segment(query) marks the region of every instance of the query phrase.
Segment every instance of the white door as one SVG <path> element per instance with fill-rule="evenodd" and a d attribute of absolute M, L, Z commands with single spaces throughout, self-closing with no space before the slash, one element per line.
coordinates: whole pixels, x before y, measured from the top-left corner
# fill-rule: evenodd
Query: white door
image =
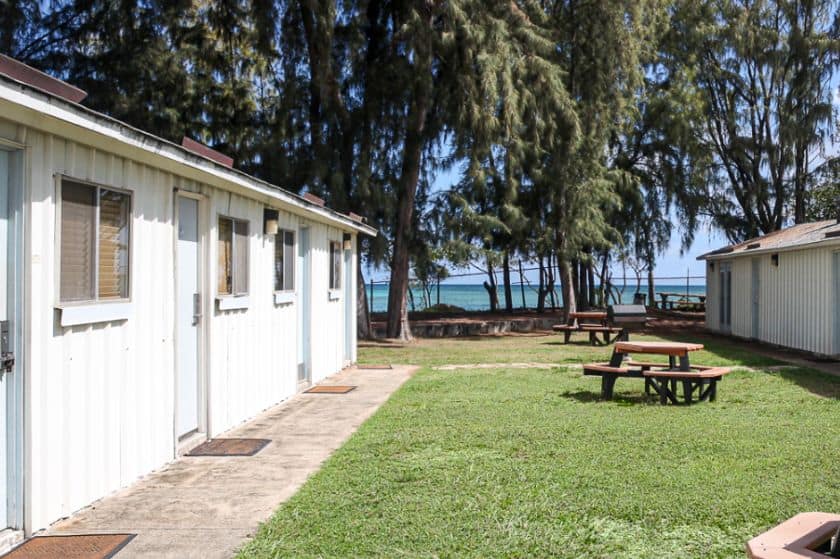
<path fill-rule="evenodd" d="M 0 149 L 0 263 L 0 326 L 0 345 L 8 345 L 8 351 L 12 351 L 12 333 L 9 328 L 9 324 L 12 319 L 14 305 L 10 297 L 9 283 L 12 260 L 9 249 L 9 193 L 10 155 L 8 151 Z M 8 508 L 9 450 L 7 442 L 7 396 L 11 379 L 11 372 L 3 371 L 0 375 L 0 530 L 9 527 Z"/>
<path fill-rule="evenodd" d="M 309 229 L 304 227 L 300 229 L 298 236 L 298 268 L 300 272 L 300 280 L 297 284 L 298 288 L 298 373 L 297 380 L 299 385 L 308 384 L 311 379 L 311 353 L 310 349 L 311 325 L 311 291 L 310 248 Z"/>
<path fill-rule="evenodd" d="M 753 258 L 751 262 L 751 318 L 752 322 L 751 327 L 751 337 L 754 339 L 759 339 L 760 319 L 760 268 L 761 264 L 759 258 Z"/>
<path fill-rule="evenodd" d="M 840 356 L 840 252 L 835 252 L 833 255 L 834 279 L 834 310 L 833 314 L 834 318 L 834 354 Z"/>
<path fill-rule="evenodd" d="M 353 327 L 353 321 L 355 310 L 353 307 L 353 255 L 352 250 L 345 250 L 344 267 L 344 291 L 345 313 L 345 332 L 344 355 L 344 360 L 348 362 L 352 361 L 352 350 L 354 338 L 356 337 L 356 332 Z"/>
<path fill-rule="evenodd" d="M 725 333 L 731 332 L 731 262 L 720 262 L 719 287 L 719 320 L 720 330 Z"/>
<path fill-rule="evenodd" d="M 179 438 L 197 431 L 199 427 L 199 334 L 198 330 L 201 316 L 201 303 L 199 285 L 199 255 L 198 200 L 178 196 L 177 284 L 177 386 L 176 429 Z"/>

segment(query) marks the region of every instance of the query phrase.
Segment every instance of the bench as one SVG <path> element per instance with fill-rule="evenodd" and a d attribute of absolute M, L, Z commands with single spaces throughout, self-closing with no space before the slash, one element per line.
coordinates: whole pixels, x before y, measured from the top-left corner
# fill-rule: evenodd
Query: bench
<path fill-rule="evenodd" d="M 717 384 L 731 369 L 723 367 L 692 366 L 690 371 L 672 370 L 667 363 L 657 363 L 626 361 L 619 367 L 608 363 L 592 363 L 583 365 L 583 374 L 587 376 L 600 376 L 602 383 L 602 397 L 608 400 L 613 397 L 615 383 L 618 378 L 642 378 L 645 382 L 645 393 L 649 395 L 654 392 L 658 395 L 662 405 L 671 402 L 678 405 L 678 384 L 682 384 L 684 404 L 689 405 L 696 402 L 715 401 Z"/>
<path fill-rule="evenodd" d="M 730 368 L 720 367 L 706 367 L 699 369 L 695 367 L 693 371 L 656 370 L 650 369 L 642 371 L 643 377 L 654 382 L 646 382 L 645 389 L 647 394 L 651 388 L 660 396 L 660 403 L 665 404 L 668 400 L 677 405 L 677 382 L 681 383 L 683 387 L 683 397 L 686 405 L 692 405 L 694 393 L 698 393 L 698 403 L 707 400 L 713 402 L 716 398 L 716 391 L 717 383 L 722 377 L 730 372 Z"/>
<path fill-rule="evenodd" d="M 563 332 L 564 336 L 564 343 L 569 343 L 572 333 L 579 332 L 588 333 L 590 343 L 594 345 L 600 343 L 596 335 L 602 334 L 606 345 L 610 344 L 612 334 L 620 334 L 622 330 L 618 328 L 596 324 L 587 324 L 574 325 L 567 324 L 559 325 L 555 325 L 552 327 L 555 332 Z"/>
<path fill-rule="evenodd" d="M 807 512 L 798 514 L 766 532 L 755 537 L 748 542 L 746 546 L 747 556 L 751 559 L 787 559 L 829 557 L 837 557 L 840 544 L 835 543 L 834 555 L 823 555 L 831 552 L 831 538 L 840 528 L 840 515 L 818 512 Z"/>

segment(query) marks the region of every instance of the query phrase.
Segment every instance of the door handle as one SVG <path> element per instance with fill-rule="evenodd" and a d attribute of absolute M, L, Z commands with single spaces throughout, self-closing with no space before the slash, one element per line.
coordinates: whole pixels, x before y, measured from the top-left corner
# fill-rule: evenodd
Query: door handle
<path fill-rule="evenodd" d="M 193 296 L 193 314 L 192 325 L 194 326 L 198 325 L 200 321 L 202 316 L 201 307 L 201 297 L 200 293 L 195 293 Z"/>
<path fill-rule="evenodd" d="M 9 320 L 0 321 L 0 372 L 12 372 L 15 362 L 14 354 L 11 350 L 9 327 Z"/>

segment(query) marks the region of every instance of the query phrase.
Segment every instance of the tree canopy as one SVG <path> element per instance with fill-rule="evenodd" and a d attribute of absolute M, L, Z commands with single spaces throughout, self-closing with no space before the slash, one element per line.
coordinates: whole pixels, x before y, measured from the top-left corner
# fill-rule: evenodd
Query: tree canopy
<path fill-rule="evenodd" d="M 735 242 L 805 220 L 835 215 L 838 169 L 835 143 L 837 71 L 840 60 L 840 2 L 833 0 L 583 0 L 484 2 L 476 0 L 362 0 L 355 2 L 300 0 L 4 0 L 0 12 L 0 51 L 88 90 L 87 105 L 174 141 L 188 135 L 233 156 L 239 168 L 293 191 L 310 191 L 327 199 L 332 208 L 362 214 L 384 234 L 359 246 L 368 262 L 391 269 L 387 330 L 392 337 L 409 337 L 407 292 L 411 274 L 426 281 L 451 266 L 468 263 L 484 271 L 491 303 L 495 306 L 496 270 L 502 270 L 506 309 L 511 310 L 510 275 L 513 261 L 539 263 L 539 306 L 555 305 L 554 282 L 559 281 L 566 310 L 607 301 L 610 262 L 632 260 L 652 273 L 659 255 L 677 233 L 687 249 L 699 225 L 709 222 Z M 441 191 L 431 189 L 436 175 L 445 169 L 459 178 Z"/>

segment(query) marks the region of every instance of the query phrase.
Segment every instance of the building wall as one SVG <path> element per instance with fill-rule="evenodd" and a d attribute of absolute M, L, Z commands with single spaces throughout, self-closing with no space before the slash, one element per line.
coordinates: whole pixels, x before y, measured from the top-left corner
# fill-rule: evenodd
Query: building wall
<path fill-rule="evenodd" d="M 298 323 L 295 303 L 275 305 L 273 295 L 273 238 L 263 235 L 263 203 L 213 188 L 157 168 L 0 119 L 0 136 L 26 144 L 28 198 L 30 203 L 26 232 L 27 274 L 31 295 L 27 299 L 26 408 L 26 531 L 36 531 L 166 464 L 176 456 L 175 411 L 174 188 L 201 194 L 206 229 L 204 237 L 205 349 L 203 356 L 208 386 L 208 432 L 215 436 L 296 393 Z M 132 191 L 131 292 L 133 315 L 127 320 L 61 328 L 57 302 L 56 173 Z M 313 380 L 317 381 L 343 367 L 344 321 L 343 295 L 336 301 L 327 301 L 329 239 L 341 240 L 343 231 L 281 211 L 281 227 L 294 229 L 307 224 L 311 230 L 313 297 Z M 218 311 L 215 304 L 217 214 L 250 220 L 250 306 L 245 310 Z M 300 273 L 297 269 L 296 288 L 300 289 Z"/>
<path fill-rule="evenodd" d="M 825 355 L 840 353 L 837 343 L 835 316 L 840 306 L 833 278 L 832 259 L 836 248 L 823 247 L 803 250 L 779 252 L 779 266 L 773 266 L 770 254 L 746 255 L 728 260 L 732 263 L 732 335 L 748 338 L 753 338 L 752 259 L 758 259 L 759 286 L 758 301 L 758 339 L 769 343 Z M 719 279 L 717 275 L 721 261 L 715 261 L 715 272 L 709 272 L 707 263 L 707 326 L 713 330 L 720 330 L 717 307 Z"/>

